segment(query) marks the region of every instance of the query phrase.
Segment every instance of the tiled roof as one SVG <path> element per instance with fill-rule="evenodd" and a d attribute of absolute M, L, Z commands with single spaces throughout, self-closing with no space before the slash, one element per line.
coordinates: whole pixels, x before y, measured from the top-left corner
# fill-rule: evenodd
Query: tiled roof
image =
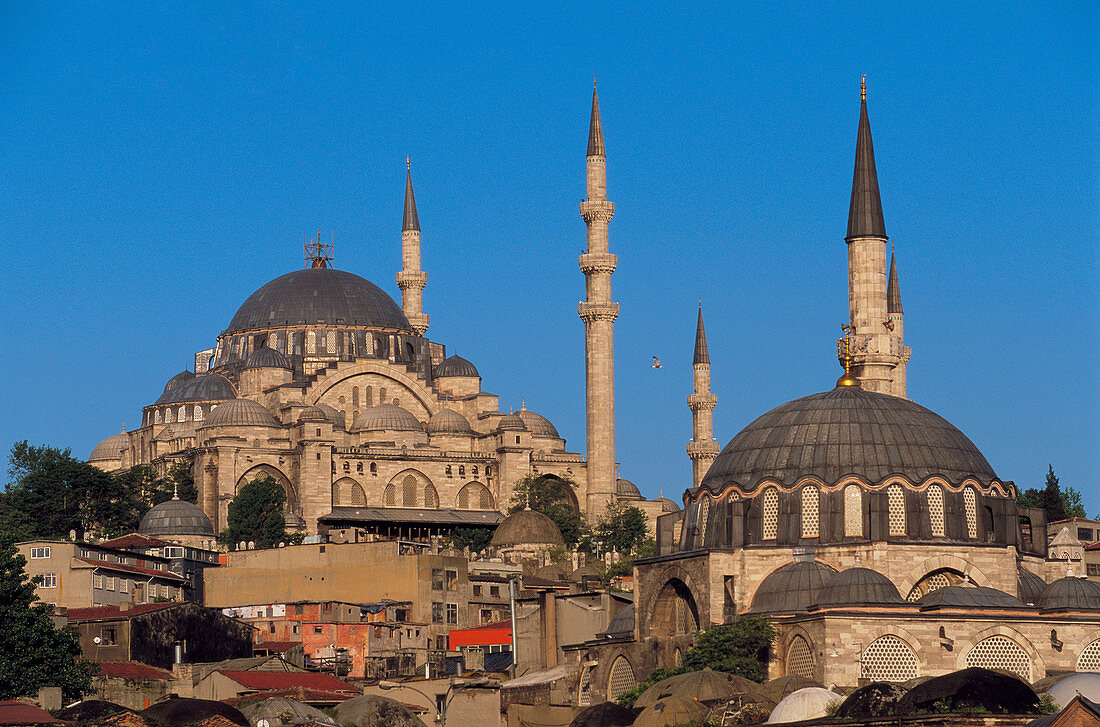
<path fill-rule="evenodd" d="M 166 541 L 160 540 L 136 533 L 133 533 L 100 543 L 98 544 L 102 547 L 121 549 L 132 547 L 140 547 L 144 548 L 161 547 L 170 544 Z"/>
<path fill-rule="evenodd" d="M 170 680 L 174 678 L 172 672 L 137 662 L 103 662 L 99 663 L 100 671 L 100 676 L 104 676 L 109 678 Z"/>
<path fill-rule="evenodd" d="M 157 577 L 181 582 L 185 580 L 183 577 L 168 571 L 163 571 L 130 565 L 122 564 L 88 558 L 78 557 L 74 559 L 93 566 L 121 572 Z"/>
<path fill-rule="evenodd" d="M 221 700 L 227 704 L 235 707 L 244 702 L 251 704 L 270 698 L 285 697 L 308 704 L 314 705 L 328 703 L 334 704 L 345 701 L 358 695 L 347 691 L 331 691 L 299 688 L 291 689 L 266 690 Z"/>
<path fill-rule="evenodd" d="M 325 674 L 305 672 L 299 673 L 219 670 L 220 673 L 247 688 L 261 690 L 305 688 L 314 690 L 359 693 L 357 688 L 339 679 Z"/>
<path fill-rule="evenodd" d="M 72 608 L 67 611 L 66 615 L 70 621 L 78 621 L 117 618 L 127 618 L 179 605 L 175 603 L 153 603 L 151 604 L 135 604 L 128 611 L 123 611 L 117 606 L 101 606 L 85 608 Z"/>
<path fill-rule="evenodd" d="M 55 718 L 47 712 L 33 705 L 17 700 L 0 701 L 0 725 L 29 725 L 53 723 L 58 724 L 65 724 L 60 720 Z"/>
<path fill-rule="evenodd" d="M 283 652 L 303 643 L 299 641 L 268 641 L 255 644 L 253 647 L 254 651 L 259 650 Z"/>

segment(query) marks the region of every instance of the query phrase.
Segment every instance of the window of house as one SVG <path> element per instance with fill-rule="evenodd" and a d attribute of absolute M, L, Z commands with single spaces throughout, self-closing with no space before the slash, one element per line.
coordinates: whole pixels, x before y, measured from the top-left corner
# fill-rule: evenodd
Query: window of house
<path fill-rule="evenodd" d="M 166 547 L 164 550 L 165 557 L 172 558 L 183 558 L 185 554 L 184 548 L 180 547 Z"/>
<path fill-rule="evenodd" d="M 473 588 L 473 595 L 479 598 L 482 594 L 482 586 L 478 585 L 474 585 Z"/>
<path fill-rule="evenodd" d="M 458 574 L 457 570 L 446 569 L 445 573 L 446 583 L 446 590 L 451 591 L 458 591 Z"/>
<path fill-rule="evenodd" d="M 106 577 L 105 580 L 105 589 L 109 591 L 116 591 L 116 577 Z"/>
<path fill-rule="evenodd" d="M 495 585 L 490 587 L 490 596 L 495 597 L 500 597 L 500 587 Z"/>
<path fill-rule="evenodd" d="M 102 627 L 100 631 L 100 646 L 107 646 L 116 645 L 117 641 L 117 632 L 115 627 Z"/>
<path fill-rule="evenodd" d="M 298 624 L 294 624 L 292 628 L 292 633 L 297 634 L 300 632 L 300 625 Z"/>
<path fill-rule="evenodd" d="M 104 577 L 101 575 L 93 575 L 93 589 L 102 589 L 104 586 Z"/>
<path fill-rule="evenodd" d="M 376 475 L 377 473 L 377 463 L 373 462 L 371 464 L 370 462 L 369 470 L 372 475 Z"/>
<path fill-rule="evenodd" d="M 443 623 L 444 616 L 443 603 L 433 602 L 432 605 L 432 623 Z"/>
<path fill-rule="evenodd" d="M 1087 528 L 1078 528 L 1077 533 L 1077 538 L 1082 541 L 1088 543 L 1092 542 L 1094 538 L 1094 533 L 1093 529 Z"/>
<path fill-rule="evenodd" d="M 276 627 L 274 622 L 273 622 L 269 624 L 269 633 L 274 634 L 276 631 Z"/>
<path fill-rule="evenodd" d="M 446 465 L 445 468 L 445 474 L 448 478 L 452 476 L 452 466 L 450 465 Z"/>
<path fill-rule="evenodd" d="M 119 591 L 122 593 L 130 593 L 131 589 L 131 580 L 123 578 L 119 582 Z"/>
<path fill-rule="evenodd" d="M 321 626 L 314 626 L 313 628 L 313 632 L 316 636 L 317 635 L 323 634 L 323 627 Z"/>
<path fill-rule="evenodd" d="M 446 621 L 448 624 L 457 625 L 458 608 L 457 604 L 451 603 L 446 603 Z"/>
<path fill-rule="evenodd" d="M 51 548 L 47 546 L 45 547 L 37 547 L 31 548 L 31 559 L 46 559 L 51 557 Z"/>
<path fill-rule="evenodd" d="M 56 588 L 58 585 L 58 578 L 57 574 L 43 574 L 42 576 L 41 588 Z"/>
<path fill-rule="evenodd" d="M 493 613 L 492 609 L 481 608 L 480 611 L 480 624 L 486 624 L 491 623 L 493 619 Z"/>
<path fill-rule="evenodd" d="M 433 568 L 431 572 L 431 590 L 444 590 L 444 570 L 439 568 Z"/>
<path fill-rule="evenodd" d="M 458 472 L 459 476 L 465 476 L 465 469 L 464 465 L 459 465 Z"/>

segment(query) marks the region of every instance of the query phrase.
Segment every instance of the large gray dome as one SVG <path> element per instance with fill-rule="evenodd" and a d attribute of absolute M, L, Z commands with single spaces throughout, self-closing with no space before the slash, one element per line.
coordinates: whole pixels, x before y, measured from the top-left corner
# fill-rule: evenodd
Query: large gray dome
<path fill-rule="evenodd" d="M 745 492 L 754 491 L 765 478 L 790 486 L 805 476 L 815 476 L 830 485 L 849 475 L 856 475 L 875 485 L 896 474 L 918 483 L 935 474 L 955 484 L 972 477 L 986 485 L 997 476 L 973 443 L 960 431 L 934 412 L 903 398 L 865 391 L 857 387 L 838 387 L 833 390 L 797 399 L 767 412 L 748 425 L 725 446 L 701 483 L 716 493 L 729 485 L 737 485 Z"/>
<path fill-rule="evenodd" d="M 214 536 L 214 529 L 210 520 L 198 506 L 182 500 L 172 499 L 159 504 L 150 509 L 142 518 L 138 530 L 140 534 L 153 537 L 183 535 Z"/>
<path fill-rule="evenodd" d="M 850 605 L 905 604 L 895 585 L 883 574 L 870 568 L 854 567 L 845 570 L 829 578 L 819 593 L 815 603 L 819 607 L 832 607 Z"/>
<path fill-rule="evenodd" d="M 825 564 L 814 561 L 797 561 L 783 565 L 764 578 L 757 588 L 752 598 L 749 611 L 753 613 L 763 613 L 797 611 L 805 611 L 815 602 L 825 583 L 835 575 L 836 571 Z"/>
<path fill-rule="evenodd" d="M 210 373 L 185 379 L 173 386 L 167 387 L 162 395 L 156 400 L 155 404 L 164 404 L 190 402 L 223 401 L 235 398 L 236 394 L 232 383 L 224 376 L 214 373 Z M 173 380 L 179 379 L 181 375 L 177 375 Z"/>
<path fill-rule="evenodd" d="M 129 435 L 124 431 L 104 440 L 98 444 L 93 449 L 89 458 L 88 462 L 117 460 L 122 458 L 122 452 L 130 447 Z"/>
<path fill-rule="evenodd" d="M 336 325 L 413 332 L 400 308 L 389 295 L 372 283 L 350 272 L 325 268 L 317 268 L 294 271 L 270 281 L 250 296 L 238 310 L 223 335 L 291 326 L 316 325 Z"/>
<path fill-rule="evenodd" d="M 352 426 L 351 432 L 372 431 L 423 431 L 422 425 L 412 413 L 402 407 L 390 404 L 381 404 L 370 408 L 359 414 Z"/>
<path fill-rule="evenodd" d="M 203 427 L 231 426 L 280 427 L 279 423 L 266 407 L 256 402 L 246 399 L 234 399 L 218 405 L 207 418 Z"/>

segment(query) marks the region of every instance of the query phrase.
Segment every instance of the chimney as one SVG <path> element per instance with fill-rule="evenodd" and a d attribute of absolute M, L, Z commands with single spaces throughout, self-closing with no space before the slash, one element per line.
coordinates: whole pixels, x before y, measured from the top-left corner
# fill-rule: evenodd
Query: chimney
<path fill-rule="evenodd" d="M 125 612 L 131 610 L 133 603 L 130 601 L 125 601 L 118 604 L 118 609 L 119 607 L 120 612 Z"/>

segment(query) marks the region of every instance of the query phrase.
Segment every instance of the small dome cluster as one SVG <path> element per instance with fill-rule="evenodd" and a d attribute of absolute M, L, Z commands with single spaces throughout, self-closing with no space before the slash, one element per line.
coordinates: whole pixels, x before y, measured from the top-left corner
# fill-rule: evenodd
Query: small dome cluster
<path fill-rule="evenodd" d="M 523 422 L 526 428 L 533 436 L 559 439 L 560 435 L 554 426 L 548 419 L 537 413 L 521 408 L 517 415 Z"/>
<path fill-rule="evenodd" d="M 443 408 L 429 419 L 426 426 L 428 434 L 473 435 L 473 430 L 467 419 L 460 413 L 451 409 Z"/>

